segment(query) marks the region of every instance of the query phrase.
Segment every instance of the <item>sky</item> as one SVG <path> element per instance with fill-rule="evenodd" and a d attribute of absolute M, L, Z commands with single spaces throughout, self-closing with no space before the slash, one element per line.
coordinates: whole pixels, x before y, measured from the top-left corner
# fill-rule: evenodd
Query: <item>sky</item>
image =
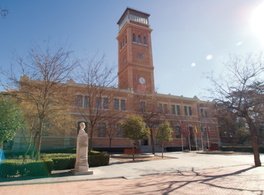
<path fill-rule="evenodd" d="M 0 20 L 0 64 L 4 69 L 8 69 L 12 62 L 13 50 L 21 56 L 26 56 L 32 44 L 43 45 L 48 38 L 52 44 L 64 43 L 73 51 L 76 57 L 83 58 L 84 54 L 101 56 L 106 53 L 106 64 L 118 64 L 118 44 L 116 38 L 118 34 L 118 27 L 117 22 L 127 7 L 151 14 L 148 21 L 152 30 L 152 45 L 155 86 L 159 93 L 190 97 L 196 96 L 204 100 L 205 89 L 211 85 L 205 76 L 212 71 L 217 76 L 224 68 L 222 63 L 228 59 L 229 55 L 245 55 L 249 53 L 257 54 L 263 51 L 264 47 L 264 0 L 223 0 L 219 1 L 205 0 L 135 0 L 131 1 L 125 0 L 73 0 L 11 0 L 0 0 L 0 8 L 9 10 L 9 14 L 4 20 Z M 4 77 L 0 75 L 0 80 L 5 81 Z M 4 90 L 0 86 L 0 91 Z"/>

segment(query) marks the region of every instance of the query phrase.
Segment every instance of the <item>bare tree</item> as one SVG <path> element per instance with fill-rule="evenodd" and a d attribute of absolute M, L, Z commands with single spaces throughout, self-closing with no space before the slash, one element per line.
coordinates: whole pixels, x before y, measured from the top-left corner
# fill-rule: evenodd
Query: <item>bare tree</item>
<path fill-rule="evenodd" d="M 8 85 L 5 86 L 7 90 L 16 90 L 15 92 L 24 104 L 32 105 L 38 119 L 38 141 L 37 145 L 38 159 L 40 153 L 43 128 L 46 121 L 57 113 L 63 112 L 65 115 L 67 112 L 69 99 L 68 96 L 66 81 L 69 79 L 71 74 L 78 64 L 78 60 L 72 58 L 72 51 L 66 50 L 64 45 L 58 45 L 55 49 L 49 46 L 49 41 L 46 42 L 46 47 L 44 48 L 37 44 L 33 45 L 28 54 L 27 58 L 25 59 L 14 52 L 14 60 L 15 64 L 12 64 L 10 70 L 5 70 L 0 66 L 0 73 L 6 76 Z"/>
<path fill-rule="evenodd" d="M 248 55 L 244 57 L 238 56 L 230 56 L 230 59 L 224 63 L 225 67 L 225 71 L 220 75 L 219 79 L 216 79 L 212 74 L 208 78 L 212 84 L 212 88 L 208 89 L 211 98 L 214 99 L 214 104 L 217 114 L 229 114 L 244 118 L 248 124 L 251 134 L 251 139 L 254 156 L 255 166 L 261 166 L 260 158 L 259 158 L 257 130 L 254 124 L 255 120 L 253 117 L 264 111 L 259 106 L 264 104 L 264 100 L 263 93 L 264 93 L 263 82 L 264 63 L 262 55 L 263 54 L 257 55 L 248 54 Z"/>
<path fill-rule="evenodd" d="M 2 19 L 6 19 L 6 16 L 9 15 L 9 10 L 7 9 L 2 9 L 0 6 L 0 17 L 1 15 Z"/>
<path fill-rule="evenodd" d="M 155 91 L 153 94 L 145 94 L 147 93 L 141 94 L 135 94 L 134 99 L 135 99 L 134 103 L 136 104 L 135 107 L 141 114 L 140 114 L 142 117 L 144 121 L 150 129 L 150 134 L 152 150 L 152 153 L 155 154 L 155 147 L 154 136 L 153 128 L 157 128 L 159 124 L 160 124 L 165 121 L 166 117 L 166 113 L 164 113 L 162 109 L 159 105 L 159 99 Z"/>
<path fill-rule="evenodd" d="M 85 107 L 79 107 L 79 111 L 82 115 L 82 116 L 88 124 L 87 132 L 89 136 L 89 148 L 88 146 L 89 153 L 92 149 L 93 143 L 93 133 L 102 127 L 98 128 L 98 124 L 107 121 L 111 122 L 114 117 L 121 118 L 125 115 L 119 110 L 114 110 L 113 99 L 114 93 L 117 92 L 116 85 L 116 80 L 117 76 L 115 72 L 116 66 L 108 66 L 105 62 L 105 56 L 103 55 L 101 59 L 97 61 L 95 55 L 90 61 L 87 57 L 82 66 L 81 64 L 81 69 L 79 73 L 78 78 L 79 83 L 84 84 L 83 93 L 87 95 L 85 101 Z"/>

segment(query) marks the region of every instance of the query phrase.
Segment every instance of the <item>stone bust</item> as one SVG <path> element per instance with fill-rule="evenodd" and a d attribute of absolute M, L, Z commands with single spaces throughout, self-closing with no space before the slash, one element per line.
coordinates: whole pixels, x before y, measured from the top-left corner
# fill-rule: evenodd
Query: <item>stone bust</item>
<path fill-rule="evenodd" d="M 79 125 L 81 130 L 84 130 L 85 126 L 85 123 L 83 122 L 81 122 L 80 125 Z"/>

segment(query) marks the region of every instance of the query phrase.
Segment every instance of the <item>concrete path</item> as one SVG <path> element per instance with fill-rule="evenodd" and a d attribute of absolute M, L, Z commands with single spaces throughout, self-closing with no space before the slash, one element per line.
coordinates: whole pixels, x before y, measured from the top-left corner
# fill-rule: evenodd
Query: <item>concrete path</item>
<path fill-rule="evenodd" d="M 263 194 L 264 184 L 264 167 L 260 167 L 256 168 L 252 167 L 253 163 L 253 155 L 217 155 L 186 153 L 175 152 L 164 154 L 167 156 L 173 157 L 176 159 L 131 163 L 123 163 L 113 162 L 113 165 L 91 168 L 94 172 L 94 175 L 82 176 L 74 176 L 68 173 L 60 173 L 54 177 L 44 178 L 40 178 L 4 179 L 0 180 L 0 194 L 28 194 L 115 194 L 167 194 L 171 193 L 188 194 L 210 194 L 214 193 L 219 194 Z M 261 161 L 264 162 L 264 155 L 261 155 Z"/>

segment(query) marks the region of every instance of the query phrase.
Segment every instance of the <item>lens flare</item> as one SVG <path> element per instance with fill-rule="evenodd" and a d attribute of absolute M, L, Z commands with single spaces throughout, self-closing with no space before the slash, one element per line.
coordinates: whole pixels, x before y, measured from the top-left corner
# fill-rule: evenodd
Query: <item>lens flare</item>
<path fill-rule="evenodd" d="M 264 3 L 262 4 L 256 9 L 254 11 L 252 15 L 252 18 L 251 19 L 253 32 L 260 38 L 264 45 L 264 22 L 263 24 L 264 18 Z"/>
<path fill-rule="evenodd" d="M 244 43 L 241 41 L 237 43 L 237 47 L 238 46 L 242 44 Z"/>
<path fill-rule="evenodd" d="M 213 57 L 211 54 L 206 56 L 206 60 L 211 60 Z"/>
<path fill-rule="evenodd" d="M 196 66 L 196 63 L 192 63 L 191 66 L 194 67 Z"/>

